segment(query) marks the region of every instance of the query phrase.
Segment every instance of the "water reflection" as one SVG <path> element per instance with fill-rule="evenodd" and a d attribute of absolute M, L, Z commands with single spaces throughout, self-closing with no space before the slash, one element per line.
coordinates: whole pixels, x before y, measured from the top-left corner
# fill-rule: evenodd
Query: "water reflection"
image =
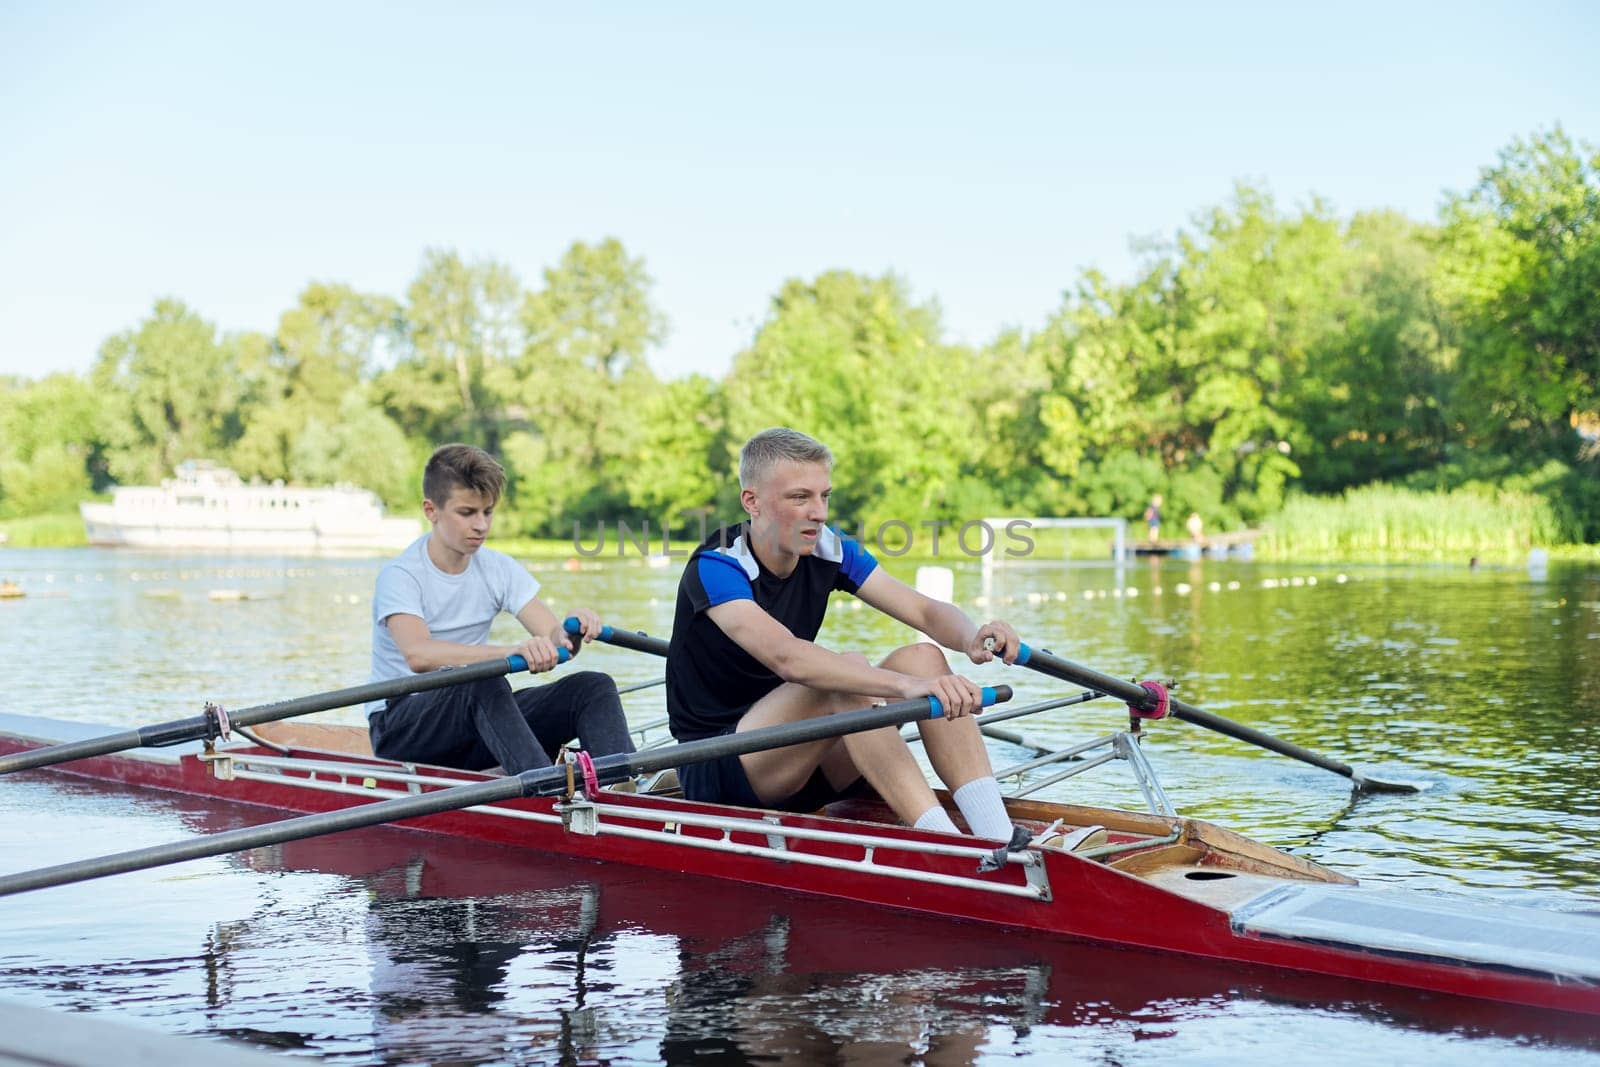
<path fill-rule="evenodd" d="M 1046 1054 L 1128 1063 L 1137 1049 L 1188 1048 L 1211 1027 L 1226 1026 L 1249 1043 L 1273 1042 L 1284 1030 L 1329 1029 L 1401 1060 L 1442 1054 L 1491 1064 L 1530 1049 L 1600 1052 L 1593 1022 L 1328 980 L 1064 942 L 680 875 L 632 870 L 399 830 L 376 829 L 260 849 L 198 871 L 172 872 L 138 895 L 140 912 L 107 907 L 106 883 L 79 888 L 81 900 L 98 901 L 102 924 L 61 918 L 44 893 L 21 897 L 0 914 L 0 978 L 8 992 L 56 1005 L 138 1014 L 171 1031 L 232 1037 L 346 1063 L 974 1063 L 1000 1055 Z M 270 812 L 90 784 L 62 788 L 33 785 L 29 804 L 68 820 L 133 800 L 140 827 L 209 833 L 271 818 Z M 20 824 L 0 793 L 0 855 L 14 868 Z"/>
<path fill-rule="evenodd" d="M 1600 1051 L 1589 1022 L 1561 1024 L 1456 1002 L 1054 942 L 688 878 L 579 864 L 385 830 L 253 854 L 246 865 L 217 861 L 5 901 L 0 907 L 0 981 L 8 994 L 54 1006 L 132 1014 L 170 1031 L 239 1037 L 337 1062 L 677 1062 L 716 1055 L 728 1060 L 969 1062 L 1025 1054 L 1126 1063 L 1210 1055 L 1225 1046 L 1260 1064 L 1288 1034 L 1305 1046 L 1369 1051 L 1377 1060 L 1505 1060 Z M 1113 596 L 1110 567 L 1001 568 L 982 611 L 1011 618 L 1035 643 L 1117 675 L 1179 676 L 1185 699 L 1354 763 L 1435 783 L 1422 795 L 1352 798 L 1344 780 L 1175 722 L 1153 725 L 1146 748 L 1177 807 L 1369 880 L 1474 892 L 1539 907 L 1596 908 L 1600 888 L 1600 586 L 1591 570 L 1555 567 L 1541 584 L 1516 571 L 1414 568 L 1312 571 L 1208 561 L 1130 567 L 1123 578 L 1138 594 Z M 7 665 L 7 710 L 129 725 L 195 713 L 206 698 L 237 706 L 338 687 L 366 677 L 366 604 L 377 562 L 196 559 L 4 550 L 0 573 L 51 594 L 0 603 L 0 663 Z M 15 870 L 265 818 L 268 814 L 33 777 L 0 780 L 0 868 Z M 621 623 L 665 634 L 675 574 L 633 565 L 575 574 L 540 570 L 553 604 L 595 600 Z M 1043 742 L 1066 743 L 1113 729 L 1123 717 L 1105 701 L 1011 724 Z M 888 648 L 904 636 L 873 611 L 834 610 L 824 632 L 835 647 Z M 1126 783 L 1084 778 L 1054 789 L 1049 798 L 1138 805 Z M 659 677 L 658 661 L 600 648 L 590 661 L 627 684 Z M 1041 678 L 989 668 L 980 678 L 1017 685 L 1022 701 L 1057 695 Z M 628 698 L 636 725 L 659 715 L 659 689 Z M 957 568 L 957 597 L 977 596 L 977 568 Z M 213 603 L 206 591 L 223 585 L 262 598 Z M 996 741 L 997 765 L 1032 754 Z M 92 677 L 77 664 L 95 648 Z M 1276 584 L 1295 574 L 1318 584 Z"/>

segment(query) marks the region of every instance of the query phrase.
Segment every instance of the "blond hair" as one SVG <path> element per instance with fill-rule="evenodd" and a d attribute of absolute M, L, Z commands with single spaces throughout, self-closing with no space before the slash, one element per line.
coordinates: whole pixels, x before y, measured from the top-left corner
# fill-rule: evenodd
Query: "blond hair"
<path fill-rule="evenodd" d="M 813 437 L 788 427 L 774 427 L 759 432 L 747 440 L 740 450 L 739 474 L 741 488 L 751 488 L 765 478 L 778 463 L 788 461 L 805 464 L 819 463 L 831 468 L 833 460 L 831 451 Z"/>

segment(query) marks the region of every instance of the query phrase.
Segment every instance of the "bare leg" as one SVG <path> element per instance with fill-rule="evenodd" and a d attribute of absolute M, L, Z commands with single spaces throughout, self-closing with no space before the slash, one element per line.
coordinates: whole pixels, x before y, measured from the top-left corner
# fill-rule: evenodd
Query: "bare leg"
<path fill-rule="evenodd" d="M 780 800 L 797 792 L 820 766 L 832 784 L 842 787 L 863 776 L 904 822 L 910 824 L 937 803 L 922 771 L 895 727 L 888 727 L 832 739 L 742 755 L 742 765 L 754 791 L 765 803 Z M 871 699 L 857 695 L 815 690 L 787 683 L 755 703 L 740 721 L 739 731 L 807 719 L 866 706 Z"/>
<path fill-rule="evenodd" d="M 992 768 L 976 717 L 966 716 L 959 719 L 926 719 L 918 724 L 930 762 L 942 782 L 953 792 L 974 779 L 993 775 Z M 880 666 L 907 674 L 929 677 L 950 673 L 943 653 L 933 645 L 919 644 L 896 649 Z"/>

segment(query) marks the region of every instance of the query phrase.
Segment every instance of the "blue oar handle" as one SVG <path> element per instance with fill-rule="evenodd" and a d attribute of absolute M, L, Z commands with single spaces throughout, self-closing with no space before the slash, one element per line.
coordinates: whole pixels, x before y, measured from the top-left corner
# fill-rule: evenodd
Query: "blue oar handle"
<path fill-rule="evenodd" d="M 1032 656 L 1032 650 L 1025 642 L 1019 642 L 1018 652 L 1014 664 L 1020 666 L 1027 665 Z"/>
<path fill-rule="evenodd" d="M 621 648 L 664 657 L 667 655 L 669 644 L 667 640 L 654 637 L 642 632 L 616 628 L 603 624 L 597 637 L 600 642 Z M 582 623 L 575 617 L 567 617 L 562 624 L 567 634 L 577 638 L 582 632 Z"/>
<path fill-rule="evenodd" d="M 569 617 L 564 620 L 563 626 L 566 633 L 572 636 L 579 636 L 583 629 L 581 621 L 575 617 Z M 614 628 L 607 624 L 602 624 L 598 639 L 603 642 L 609 642 L 614 635 Z"/>
<path fill-rule="evenodd" d="M 983 707 L 990 707 L 1002 701 L 995 687 L 981 687 L 981 701 Z M 930 718 L 944 718 L 945 710 L 938 698 L 930 695 L 928 699 L 931 711 Z M 1009 698 L 1009 689 L 1006 696 Z"/>
<path fill-rule="evenodd" d="M 506 658 L 512 673 L 522 672 L 529 669 L 525 658 L 517 654 L 513 654 Z M 567 663 L 572 657 L 571 653 L 565 648 L 557 648 L 558 665 Z"/>

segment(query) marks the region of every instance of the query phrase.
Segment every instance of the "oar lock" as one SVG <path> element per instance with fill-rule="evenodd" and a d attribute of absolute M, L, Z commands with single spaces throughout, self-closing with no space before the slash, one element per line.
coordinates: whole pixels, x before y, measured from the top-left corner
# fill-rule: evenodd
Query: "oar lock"
<path fill-rule="evenodd" d="M 207 701 L 203 712 L 206 730 L 203 738 L 206 750 L 211 751 L 214 742 L 219 739 L 225 742 L 230 740 L 232 727 L 226 710 L 222 705 Z"/>
<path fill-rule="evenodd" d="M 1171 678 L 1163 681 L 1130 679 L 1135 684 L 1146 690 L 1151 695 L 1143 703 L 1150 706 L 1142 706 L 1132 703 L 1128 704 L 1129 720 L 1129 732 L 1138 736 L 1142 724 L 1141 720 L 1161 720 L 1169 714 L 1171 707 L 1171 691 L 1177 689 L 1177 682 Z"/>

